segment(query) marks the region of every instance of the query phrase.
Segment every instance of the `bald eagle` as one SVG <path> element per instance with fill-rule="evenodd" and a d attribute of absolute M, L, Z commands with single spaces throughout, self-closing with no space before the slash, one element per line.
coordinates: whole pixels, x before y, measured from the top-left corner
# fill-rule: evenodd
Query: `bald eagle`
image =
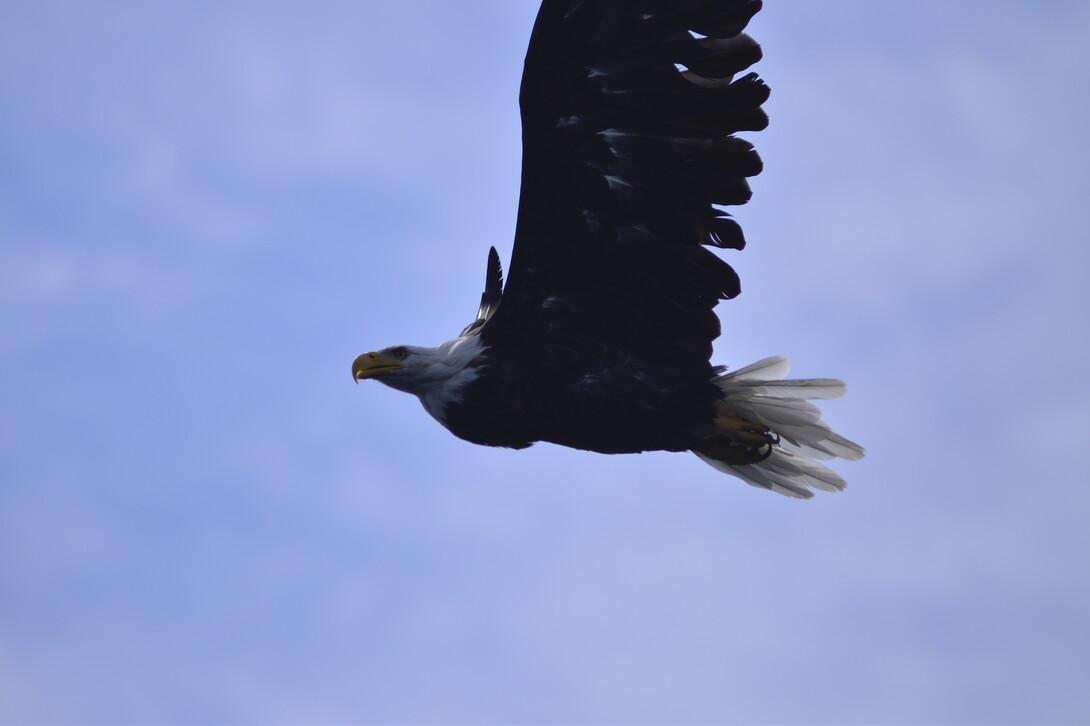
<path fill-rule="evenodd" d="M 351 365 L 354 380 L 373 379 L 419 398 L 427 412 L 459 438 L 481 445 L 522 448 L 541 441 L 597 452 L 691 451 L 715 468 L 757 486 L 801 499 L 812 496 L 811 487 L 836 492 L 846 482 L 814 459 L 859 459 L 864 449 L 829 430 L 811 400 L 842 395 L 845 384 L 833 379 L 785 380 L 787 359 L 770 358 L 729 373 L 711 364 L 712 342 L 721 333 L 714 306 L 740 293 L 738 275 L 708 247 L 743 249 L 745 242 L 740 226 L 720 207 L 745 203 L 751 195 L 746 178 L 760 173 L 763 164 L 750 143 L 732 134 L 765 128 L 768 88 L 755 73 L 737 76 L 761 58 L 760 46 L 742 31 L 761 6 L 760 0 L 543 0 L 530 40 L 519 96 L 524 137 L 521 190 L 512 256 L 506 287 L 495 247 L 488 252 L 486 282 L 476 319 L 455 338 L 434 347 L 399 345 L 359 355 Z"/>

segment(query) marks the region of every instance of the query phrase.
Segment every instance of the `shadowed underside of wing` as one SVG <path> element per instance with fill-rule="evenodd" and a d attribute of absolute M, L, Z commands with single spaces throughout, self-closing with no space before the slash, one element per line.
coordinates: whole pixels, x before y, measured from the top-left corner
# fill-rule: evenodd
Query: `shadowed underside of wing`
<path fill-rule="evenodd" d="M 528 49 L 521 93 L 524 154 L 519 216 L 508 284 L 490 328 L 499 337 L 515 328 L 540 340 L 589 339 L 620 348 L 638 346 L 642 357 L 706 374 L 712 343 L 720 328 L 712 307 L 741 290 L 734 270 L 704 246 L 743 248 L 741 228 L 718 207 L 745 203 L 751 196 L 746 178 L 761 171 L 761 162 L 749 143 L 731 134 L 765 127 L 768 120 L 761 108 L 769 89 L 753 74 L 734 78 L 761 57 L 759 46 L 741 31 L 760 7 L 760 0 L 544 0 Z"/>

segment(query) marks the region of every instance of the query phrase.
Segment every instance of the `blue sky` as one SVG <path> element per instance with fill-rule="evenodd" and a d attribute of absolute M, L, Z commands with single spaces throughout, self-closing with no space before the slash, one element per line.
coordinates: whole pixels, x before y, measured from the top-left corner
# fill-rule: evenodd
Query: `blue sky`
<path fill-rule="evenodd" d="M 1087 226 L 1090 5 L 1082 2 L 989 0 L 911 3 L 771 1 L 750 28 L 767 51 L 759 69 L 773 88 L 770 129 L 752 136 L 767 164 L 751 204 L 737 212 L 751 246 L 728 257 L 743 278 L 743 296 L 722 306 L 716 362 L 738 366 L 773 353 L 791 356 L 795 375 L 844 377 L 850 395 L 827 406 L 827 421 L 868 448 L 867 460 L 841 466 L 849 490 L 799 503 L 748 487 L 685 455 L 599 456 L 542 445 L 520 453 L 475 447 L 452 438 L 410 398 L 377 385 L 352 386 L 348 366 L 357 352 L 397 342 L 432 344 L 453 336 L 475 313 L 489 244 L 509 255 L 518 183 L 517 78 L 537 2 L 402 0 L 396 3 L 5 3 L 0 8 L 0 723 L 1084 723 L 1090 720 L 1090 588 L 1087 469 Z"/>

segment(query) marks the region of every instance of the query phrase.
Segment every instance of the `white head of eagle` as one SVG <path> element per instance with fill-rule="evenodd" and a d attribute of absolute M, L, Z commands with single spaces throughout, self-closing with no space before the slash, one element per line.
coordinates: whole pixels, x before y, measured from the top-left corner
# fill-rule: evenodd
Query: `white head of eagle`
<path fill-rule="evenodd" d="M 394 389 L 416 395 L 429 413 L 439 421 L 445 423 L 445 414 L 449 404 L 460 401 L 465 387 L 479 376 L 478 367 L 473 363 L 481 364 L 480 358 L 483 348 L 477 336 L 454 338 L 434 347 L 398 345 L 359 355 L 353 362 L 352 371 L 354 380 L 374 379 Z"/>

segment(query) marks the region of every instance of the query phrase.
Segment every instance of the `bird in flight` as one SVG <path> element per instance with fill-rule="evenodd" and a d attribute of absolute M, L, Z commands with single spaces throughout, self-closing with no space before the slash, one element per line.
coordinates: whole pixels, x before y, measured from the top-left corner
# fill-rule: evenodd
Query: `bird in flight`
<path fill-rule="evenodd" d="M 712 342 L 721 332 L 714 306 L 741 293 L 737 273 L 709 248 L 744 248 L 743 230 L 721 207 L 744 204 L 751 197 L 747 178 L 760 173 L 763 164 L 750 143 L 733 134 L 764 129 L 768 120 L 761 107 L 770 90 L 755 73 L 742 74 L 762 56 L 760 46 L 742 31 L 761 6 L 760 0 L 543 0 L 529 43 L 520 92 L 523 156 L 518 215 L 506 286 L 496 248 L 489 250 L 485 286 L 476 319 L 456 337 L 433 347 L 398 345 L 358 355 L 351 366 L 354 380 L 372 379 L 417 396 L 427 412 L 459 438 L 481 445 L 522 448 L 541 441 L 597 452 L 691 451 L 716 469 L 762 488 L 802 499 L 812 496 L 811 488 L 839 491 L 846 482 L 816 459 L 861 459 L 863 448 L 830 430 L 809 399 L 831 399 L 844 393 L 844 383 L 831 379 L 786 380 L 787 359 L 775 356 L 730 372 L 711 363 Z"/>

